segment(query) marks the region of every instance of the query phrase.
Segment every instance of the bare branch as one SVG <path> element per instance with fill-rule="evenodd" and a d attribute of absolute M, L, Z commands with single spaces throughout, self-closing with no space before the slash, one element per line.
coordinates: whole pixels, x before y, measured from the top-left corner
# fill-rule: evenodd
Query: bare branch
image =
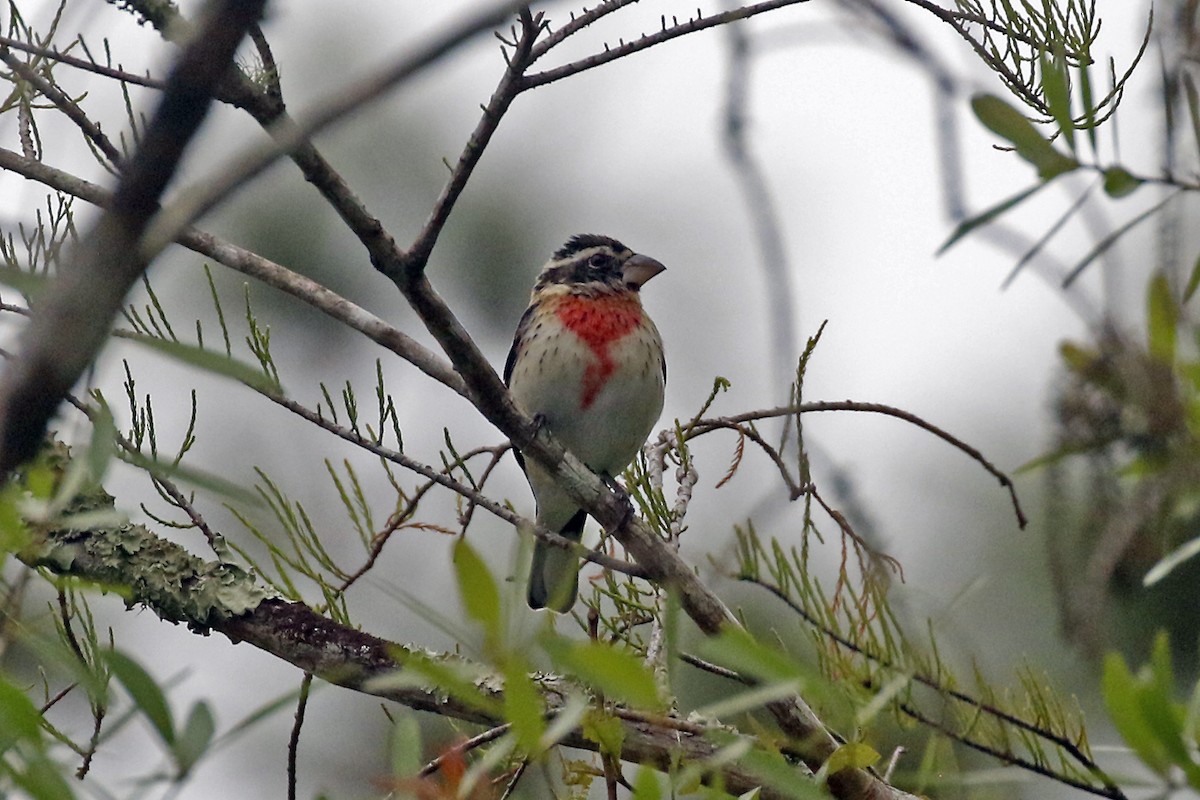
<path fill-rule="evenodd" d="M 1012 479 L 992 464 L 980 451 L 935 425 L 910 412 L 889 405 L 849 401 L 805 402 L 797 406 L 750 412 L 711 420 L 701 420 L 694 425 L 695 430 L 701 432 L 719 427 L 726 428 L 750 421 L 797 414 L 827 411 L 851 411 L 883 414 L 901 419 L 931 433 L 955 447 L 977 462 L 1009 492 L 1019 526 L 1024 529 L 1028 522 L 1019 502 Z"/>
<path fill-rule="evenodd" d="M 108 159 L 112 168 L 119 168 L 123 159 L 123 155 L 100 129 L 83 111 L 74 100 L 28 65 L 15 57 L 7 47 L 0 46 L 0 59 L 22 79 L 28 83 L 58 107 Z"/>
<path fill-rule="evenodd" d="M 24 332 L 18 360 L 9 363 L 0 386 L 0 472 L 7 472 L 33 455 L 39 445 L 48 422 L 67 393 L 104 344 L 111 323 L 129 289 L 149 264 L 140 254 L 138 243 L 186 146 L 207 112 L 212 90 L 226 70 L 247 28 L 259 18 L 265 0 L 213 0 L 204 24 L 191 45 L 184 50 L 168 81 L 168 88 L 137 153 L 128 162 L 108 210 L 76 248 L 69 264 L 58 274 Z"/>
<path fill-rule="evenodd" d="M 225 166 L 215 170 L 215 177 L 185 190 L 178 199 L 159 214 L 142 244 L 143 252 L 151 254 L 175 239 L 181 231 L 221 201 L 284 155 L 294 150 L 315 134 L 379 97 L 391 88 L 428 68 L 483 31 L 491 29 L 509 16 L 524 0 L 505 0 L 470 16 L 439 35 L 433 36 L 377 73 L 342 90 L 297 122 L 282 118 L 268 129 L 274 142 L 248 149 Z"/>
<path fill-rule="evenodd" d="M 291 295 L 364 335 L 415 366 L 425 374 L 461 395 L 466 391 L 462 380 L 448 363 L 387 322 L 317 282 L 285 267 L 209 233 L 190 227 L 179 234 L 179 243 L 222 264 Z M 106 208 L 111 203 L 111 194 L 99 186 L 4 148 L 0 148 L 0 168 L 12 171 L 62 192 Z"/>
<path fill-rule="evenodd" d="M 561 66 L 526 76 L 521 81 L 521 91 L 550 83 L 583 72 L 662 43 L 686 35 L 750 17 L 783 7 L 803 3 L 810 0 L 767 0 L 763 2 L 756 3 L 706 17 L 700 16 L 666 27 L 659 31 L 595 54 Z"/>
<path fill-rule="evenodd" d="M 0 36 L 0 45 L 9 48 L 65 64 L 74 68 L 117 80 L 124 83 L 162 90 L 167 86 L 164 81 L 101 65 L 93 61 L 72 56 L 57 50 L 36 46 L 10 37 Z"/>

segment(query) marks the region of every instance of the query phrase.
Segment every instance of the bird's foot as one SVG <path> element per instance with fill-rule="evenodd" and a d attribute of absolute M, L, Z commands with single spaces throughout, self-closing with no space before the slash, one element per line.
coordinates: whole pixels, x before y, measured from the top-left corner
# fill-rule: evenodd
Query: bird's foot
<path fill-rule="evenodd" d="M 635 518 L 636 512 L 631 497 L 625 488 L 614 478 L 606 473 L 600 474 L 603 480 L 617 498 L 622 507 L 622 516 L 618 528 L 624 528 Z"/>

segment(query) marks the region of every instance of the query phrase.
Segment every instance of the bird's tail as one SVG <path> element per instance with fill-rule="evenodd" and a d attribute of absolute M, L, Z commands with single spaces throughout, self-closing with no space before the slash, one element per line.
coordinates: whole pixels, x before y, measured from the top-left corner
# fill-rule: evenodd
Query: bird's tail
<path fill-rule="evenodd" d="M 578 586 L 579 557 L 572 552 L 538 540 L 535 544 L 528 588 L 528 604 L 532 609 L 548 608 L 559 613 L 568 613 L 575 603 Z M 564 537 L 577 542 L 581 540 L 586 517 L 584 510 L 579 510 L 558 533 Z"/>

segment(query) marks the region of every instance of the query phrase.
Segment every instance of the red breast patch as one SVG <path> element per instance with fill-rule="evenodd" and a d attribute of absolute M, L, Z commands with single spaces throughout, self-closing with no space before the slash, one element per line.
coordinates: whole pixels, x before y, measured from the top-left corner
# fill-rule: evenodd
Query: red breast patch
<path fill-rule="evenodd" d="M 637 327 L 642 318 L 642 310 L 636 296 L 607 295 L 593 298 L 567 295 L 556 304 L 555 313 L 566 328 L 576 334 L 593 354 L 594 359 L 585 370 L 582 383 L 581 406 L 584 410 L 589 407 L 614 371 L 615 365 L 608 351 L 610 346 L 621 339 Z"/>

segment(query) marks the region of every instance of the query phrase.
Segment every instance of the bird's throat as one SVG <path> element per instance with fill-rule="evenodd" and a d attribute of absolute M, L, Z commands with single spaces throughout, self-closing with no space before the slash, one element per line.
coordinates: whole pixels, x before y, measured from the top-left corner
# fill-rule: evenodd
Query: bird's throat
<path fill-rule="evenodd" d="M 560 298 L 554 310 L 562 324 L 582 341 L 594 357 L 585 370 L 582 385 L 581 408 L 589 408 L 614 371 L 615 365 L 609 351 L 610 347 L 632 332 L 641 323 L 643 314 L 640 302 L 634 293 L 585 297 L 570 295 Z"/>

